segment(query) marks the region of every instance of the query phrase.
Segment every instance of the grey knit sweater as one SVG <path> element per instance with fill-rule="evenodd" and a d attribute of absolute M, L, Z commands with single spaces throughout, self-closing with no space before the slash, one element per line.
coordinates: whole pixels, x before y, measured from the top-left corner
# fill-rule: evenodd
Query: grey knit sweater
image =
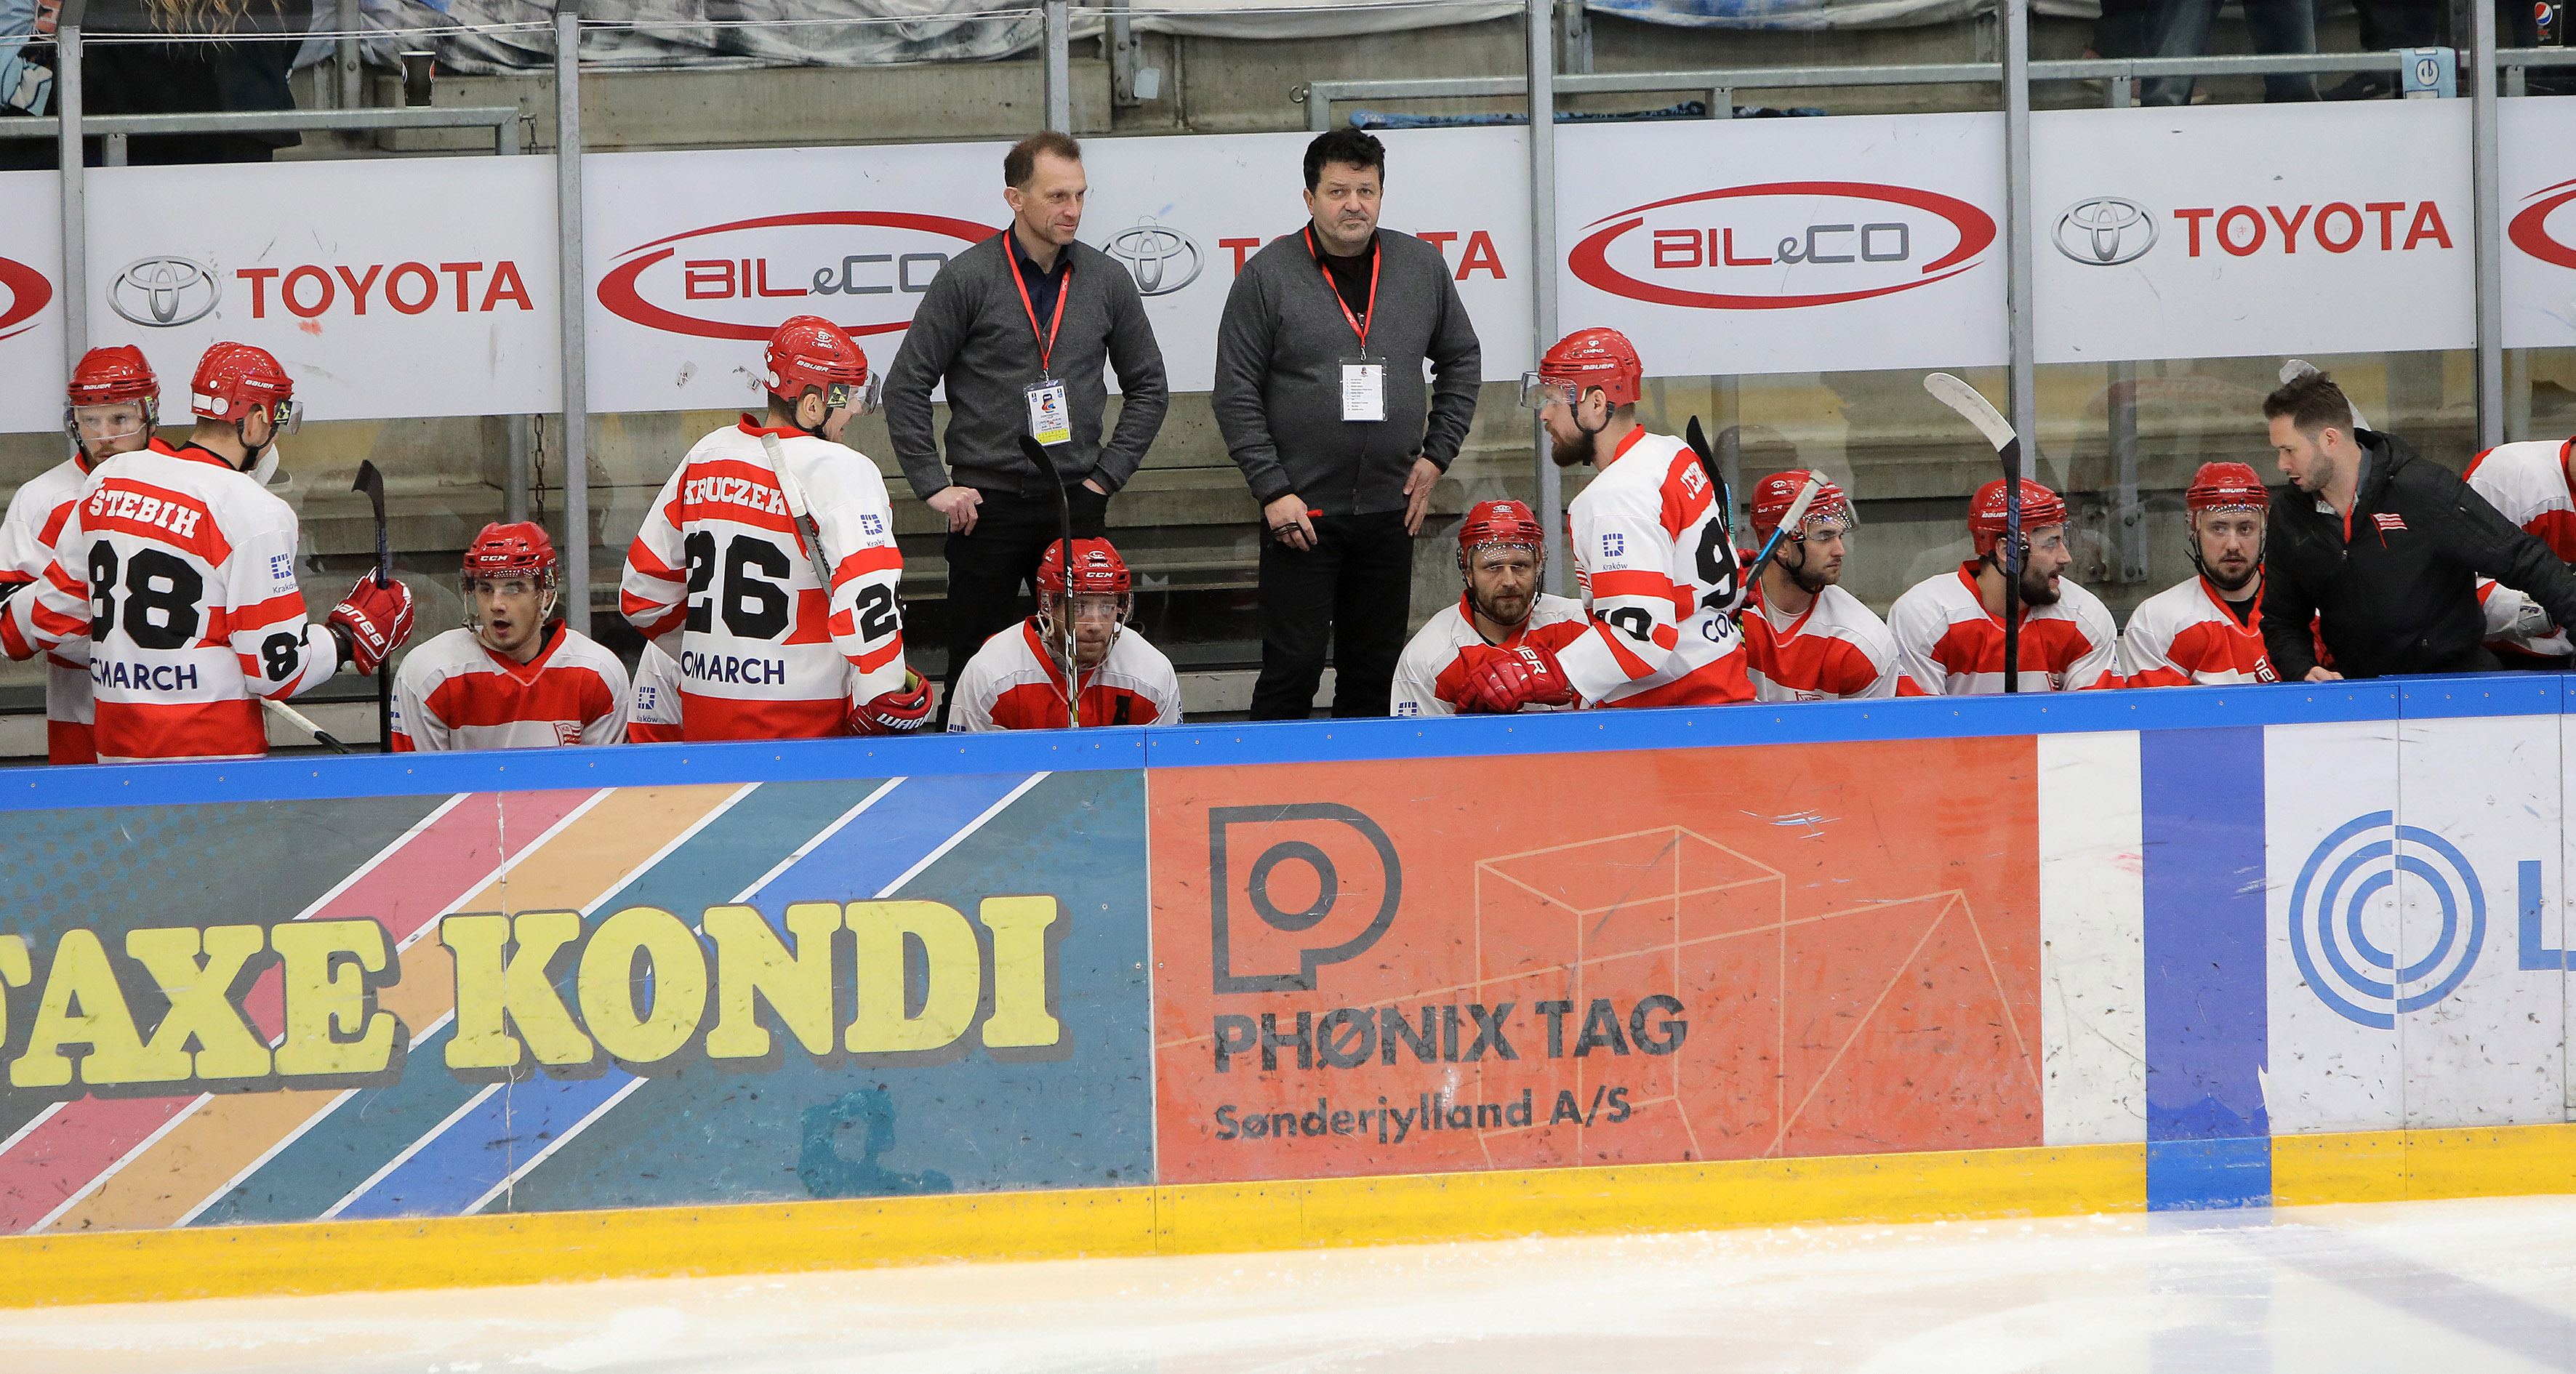
<path fill-rule="evenodd" d="M 999 233 L 953 257 L 932 281 L 888 372 L 884 408 L 895 453 L 916 493 L 925 499 L 951 484 L 1038 496 L 1051 490 L 1018 447 L 1028 421 L 1025 388 L 1041 376 L 1041 352 L 1012 274 L 1005 240 Z M 1053 374 L 1067 386 L 1074 450 L 1062 474 L 1069 481 L 1088 475 L 1113 492 L 1132 477 L 1164 419 L 1169 398 L 1162 356 L 1127 268 L 1079 241 L 1067 248 L 1072 264 L 1053 361 Z M 1102 366 L 1114 367 L 1124 399 L 1119 422 L 1105 448 L 1100 439 L 1107 394 Z M 944 466 L 935 436 L 931 391 L 944 380 L 950 409 Z"/>
<path fill-rule="evenodd" d="M 1255 497 L 1265 504 L 1293 491 L 1327 515 L 1366 514 L 1405 508 L 1404 484 L 1416 453 L 1446 470 L 1461 448 L 1474 413 L 1481 363 L 1480 343 L 1440 252 L 1411 235 L 1379 230 L 1383 254 L 1366 352 L 1385 363 L 1385 421 L 1353 422 L 1341 420 L 1340 363 L 1361 351 L 1348 319 L 1301 233 L 1279 238 L 1251 257 L 1232 286 L 1219 326 L 1212 402 L 1222 436 Z M 1423 374 L 1426 360 L 1436 379 L 1426 387 Z"/>

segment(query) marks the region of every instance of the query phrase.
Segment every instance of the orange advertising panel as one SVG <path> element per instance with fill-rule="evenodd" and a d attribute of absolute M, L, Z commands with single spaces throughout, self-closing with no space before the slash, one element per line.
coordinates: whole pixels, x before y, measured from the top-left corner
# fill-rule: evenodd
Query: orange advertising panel
<path fill-rule="evenodd" d="M 2039 1145 L 2037 844 L 2031 740 L 2002 738 L 1157 770 L 1151 779 L 1157 1149 L 1162 1180 L 1191 1182 Z"/>

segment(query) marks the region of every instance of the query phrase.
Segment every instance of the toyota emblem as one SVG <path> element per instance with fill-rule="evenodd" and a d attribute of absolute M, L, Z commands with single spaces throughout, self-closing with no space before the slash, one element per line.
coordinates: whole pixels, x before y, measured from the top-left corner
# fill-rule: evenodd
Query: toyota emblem
<path fill-rule="evenodd" d="M 2121 197 L 2099 196 L 2077 202 L 2062 213 L 2055 226 L 2054 240 L 2059 251 L 2072 261 L 2086 265 L 2109 266 L 2129 263 L 2146 254 L 2157 242 L 2158 229 L 2152 213 L 2138 203 Z"/>
<path fill-rule="evenodd" d="M 1111 237 L 1104 250 L 1127 266 L 1141 294 L 1149 297 L 1174 293 L 1193 283 L 1205 266 L 1205 257 L 1194 240 L 1178 229 L 1163 225 L 1148 217 Z"/>
<path fill-rule="evenodd" d="M 189 259 L 172 256 L 155 256 L 138 260 L 121 269 L 108 288 L 107 303 L 117 315 L 138 326 L 161 328 L 187 325 L 205 317 L 217 307 L 220 295 L 219 279 L 212 268 Z"/>

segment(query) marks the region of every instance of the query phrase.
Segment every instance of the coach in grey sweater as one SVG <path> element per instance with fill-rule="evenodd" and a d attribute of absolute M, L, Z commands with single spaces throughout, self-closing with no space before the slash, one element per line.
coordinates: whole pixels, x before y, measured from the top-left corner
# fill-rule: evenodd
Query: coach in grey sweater
<path fill-rule="evenodd" d="M 919 305 L 887 375 L 884 408 L 895 453 L 914 491 L 948 521 L 948 686 L 988 638 L 1020 619 L 1020 588 L 1033 578 L 1049 541 L 1060 535 L 1059 488 L 1079 538 L 1104 536 L 1107 501 L 1135 473 L 1166 414 L 1169 394 L 1161 355 L 1132 278 L 1119 262 L 1075 240 L 1086 186 L 1077 143 L 1061 133 L 1044 133 L 1017 144 L 1004 158 L 1005 196 L 1015 215 L 1009 229 L 960 253 L 945 264 Z M 1020 440 L 1031 432 L 1028 388 L 1046 375 L 1063 384 L 1071 434 L 1054 472 L 1042 471 L 1025 457 Z M 1103 364 L 1115 369 L 1124 398 L 1119 423 L 1105 445 L 1100 441 L 1107 396 Z M 944 380 L 950 412 L 945 465 L 935 440 L 931 391 Z"/>
<path fill-rule="evenodd" d="M 1412 545 L 1437 480 L 1458 454 L 1474 416 L 1481 348 L 1442 254 L 1421 240 L 1376 227 L 1385 158 L 1380 140 L 1344 127 L 1311 142 L 1304 163 L 1310 224 L 1256 252 L 1236 278 L 1219 325 L 1212 403 L 1227 448 L 1264 511 L 1259 597 L 1263 658 L 1250 713 L 1255 721 L 1309 716 L 1330 641 L 1337 670 L 1335 717 L 1384 716 L 1409 617 Z M 1371 405 L 1369 367 L 1381 393 Z M 1356 368 L 1361 397 L 1349 395 Z"/>

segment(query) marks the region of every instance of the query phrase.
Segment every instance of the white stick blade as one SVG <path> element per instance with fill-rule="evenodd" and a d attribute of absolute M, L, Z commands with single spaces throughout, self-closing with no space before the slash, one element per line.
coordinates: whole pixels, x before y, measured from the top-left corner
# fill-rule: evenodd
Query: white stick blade
<path fill-rule="evenodd" d="M 1977 390 L 1955 375 L 1937 372 L 1926 375 L 1923 383 L 1927 392 L 1956 411 L 1978 429 L 1999 452 L 2016 438 L 2013 430 L 1991 403 Z"/>

